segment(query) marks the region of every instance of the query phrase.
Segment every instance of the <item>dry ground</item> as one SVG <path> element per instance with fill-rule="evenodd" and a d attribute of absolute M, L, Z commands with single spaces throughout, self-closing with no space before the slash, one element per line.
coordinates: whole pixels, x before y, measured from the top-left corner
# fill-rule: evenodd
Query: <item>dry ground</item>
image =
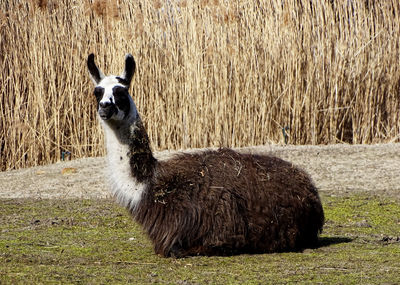
<path fill-rule="evenodd" d="M 340 145 L 318 146 L 263 146 L 247 148 L 243 148 L 242 151 L 257 153 L 270 153 L 290 161 L 306 170 L 310 173 L 321 193 L 328 193 L 334 195 L 343 195 L 358 192 L 371 193 L 400 198 L 400 144 L 383 144 L 379 145 Z M 12 171 L 0 172 L 0 198 L 55 198 L 59 199 L 68 198 L 102 198 L 109 197 L 105 177 L 105 158 L 86 158 L 57 163 L 50 165 Z M 176 152 L 163 151 L 155 154 L 160 159 L 167 158 Z"/>

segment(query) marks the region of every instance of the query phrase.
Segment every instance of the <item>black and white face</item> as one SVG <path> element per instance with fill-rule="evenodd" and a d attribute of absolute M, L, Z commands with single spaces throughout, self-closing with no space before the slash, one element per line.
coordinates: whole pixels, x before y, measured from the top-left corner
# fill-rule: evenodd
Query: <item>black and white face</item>
<path fill-rule="evenodd" d="M 96 86 L 94 90 L 94 94 L 97 100 L 98 106 L 98 113 L 101 119 L 106 120 L 112 119 L 117 120 L 121 120 L 125 119 L 130 112 L 131 98 L 129 94 L 128 89 L 126 86 L 120 84 L 117 79 L 113 76 L 107 76 Z"/>
<path fill-rule="evenodd" d="M 121 76 L 113 76 L 115 75 L 105 76 L 94 63 L 94 56 L 92 53 L 88 58 L 88 67 L 91 78 L 95 85 L 94 94 L 97 100 L 98 113 L 100 118 L 104 121 L 119 121 L 126 120 L 129 118 L 135 118 L 137 115 L 137 111 L 134 103 L 128 91 L 131 80 L 135 70 L 135 63 L 132 55 L 128 54 L 125 60 L 125 70 Z"/>

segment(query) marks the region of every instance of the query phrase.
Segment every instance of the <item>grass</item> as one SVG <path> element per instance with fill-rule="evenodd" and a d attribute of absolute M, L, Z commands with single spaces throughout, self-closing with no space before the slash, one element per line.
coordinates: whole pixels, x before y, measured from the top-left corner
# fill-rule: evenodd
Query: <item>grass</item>
<path fill-rule="evenodd" d="M 153 146 L 156 150 L 218 146 L 240 147 L 270 143 L 283 143 L 282 129 L 288 127 L 286 131 L 289 144 L 367 143 L 400 142 L 400 99 L 399 95 L 400 69 L 398 62 L 400 51 L 400 2 L 395 0 L 381 1 L 311 1 L 307 0 L 237 1 L 205 0 L 196 1 L 94 0 L 77 1 L 63 0 L 2 0 L 0 6 L 0 170 L 13 169 L 58 161 L 62 152 L 69 151 L 74 158 L 104 155 L 103 136 L 96 120 L 96 105 L 85 63 L 88 54 L 94 51 L 98 63 L 105 73 L 119 74 L 122 70 L 125 53 L 130 52 L 135 56 L 138 68 L 133 80 L 131 92 L 145 123 Z"/>
<path fill-rule="evenodd" d="M 185 284 L 280 284 L 286 283 L 365 284 L 395 284 L 400 282 L 400 265 L 398 261 L 400 256 L 400 205 L 398 201 L 375 196 L 356 196 L 338 197 L 322 196 L 327 220 L 318 248 L 306 250 L 300 253 L 285 253 L 250 255 L 242 255 L 230 257 L 196 257 L 181 259 L 165 259 L 154 254 L 150 243 L 136 224 L 132 222 L 125 211 L 109 200 L 0 200 L 0 280 L 0 284 L 31 283 L 81 283 L 85 284 L 128 283 L 144 284 L 150 283 Z"/>

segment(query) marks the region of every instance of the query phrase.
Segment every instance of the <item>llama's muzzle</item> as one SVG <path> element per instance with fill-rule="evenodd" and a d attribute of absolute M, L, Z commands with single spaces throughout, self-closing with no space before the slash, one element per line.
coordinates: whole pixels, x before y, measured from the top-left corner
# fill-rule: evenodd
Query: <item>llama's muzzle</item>
<path fill-rule="evenodd" d="M 114 103 L 110 102 L 100 102 L 99 104 L 99 108 L 98 112 L 101 119 L 106 120 L 110 119 L 113 115 L 117 113 L 118 111 Z"/>

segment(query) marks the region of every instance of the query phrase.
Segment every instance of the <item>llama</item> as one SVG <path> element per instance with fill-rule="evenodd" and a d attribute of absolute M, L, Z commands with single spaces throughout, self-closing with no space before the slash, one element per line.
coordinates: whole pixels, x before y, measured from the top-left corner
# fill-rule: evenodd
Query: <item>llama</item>
<path fill-rule="evenodd" d="M 126 207 L 136 222 L 140 223 L 153 243 L 155 253 L 165 257 L 180 257 L 200 255 L 229 255 L 245 253 L 263 253 L 287 251 L 296 251 L 316 245 L 324 222 L 324 213 L 317 190 L 308 174 L 290 163 L 274 156 L 239 153 L 231 149 L 223 148 L 195 153 L 181 153 L 168 160 L 160 161 L 154 157 L 149 144 L 149 139 L 134 102 L 128 91 L 136 66 L 134 59 L 129 53 L 125 58 L 125 69 L 121 76 L 106 76 L 99 70 L 94 61 L 94 55 L 90 53 L 87 62 L 90 75 L 95 85 L 94 94 L 97 100 L 98 116 L 104 129 L 108 164 L 108 172 L 112 193 L 121 206 Z"/>

